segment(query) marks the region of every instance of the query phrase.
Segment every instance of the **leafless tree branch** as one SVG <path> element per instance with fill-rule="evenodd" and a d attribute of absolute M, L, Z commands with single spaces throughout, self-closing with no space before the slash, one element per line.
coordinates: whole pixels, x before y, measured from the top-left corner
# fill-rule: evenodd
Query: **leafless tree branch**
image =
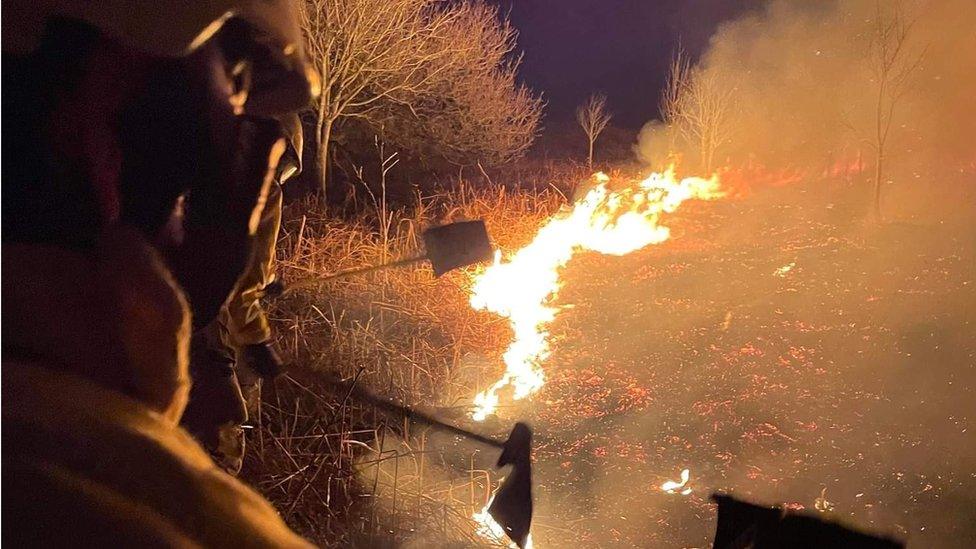
<path fill-rule="evenodd" d="M 593 160 L 593 150 L 594 142 L 610 121 L 611 115 L 606 108 L 606 96 L 601 94 L 593 94 L 581 105 L 576 109 L 576 119 L 586 135 L 588 140 L 588 167 L 592 170 Z"/>
<path fill-rule="evenodd" d="M 664 122 L 688 142 L 698 148 L 702 168 L 707 172 L 712 172 L 716 151 L 732 137 L 734 128 L 732 120 L 736 107 L 734 79 L 724 77 L 715 71 L 704 71 L 692 65 L 686 53 L 679 48 L 672 59 L 661 100 L 660 107 Z"/>
<path fill-rule="evenodd" d="M 385 128 L 399 130 L 392 140 L 402 145 L 420 145 L 419 141 L 432 142 L 447 157 L 474 156 L 489 163 L 505 160 L 523 153 L 535 138 L 542 107 L 542 101 L 514 80 L 519 59 L 512 57 L 516 31 L 498 15 L 497 9 L 475 2 L 442 2 L 438 0 L 306 0 L 303 4 L 303 25 L 308 53 L 322 75 L 323 89 L 317 105 L 315 134 L 321 183 L 325 187 L 329 145 L 338 120 L 351 117 L 365 122 L 378 131 Z"/>

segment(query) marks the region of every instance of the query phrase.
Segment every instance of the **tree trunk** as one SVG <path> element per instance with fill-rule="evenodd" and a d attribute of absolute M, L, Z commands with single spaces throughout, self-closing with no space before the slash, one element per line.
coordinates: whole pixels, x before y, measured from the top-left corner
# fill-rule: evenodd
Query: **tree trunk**
<path fill-rule="evenodd" d="M 319 192 L 323 201 L 327 201 L 328 179 L 328 173 L 330 156 L 329 155 L 331 136 L 333 122 L 329 120 L 324 120 L 322 124 L 318 137 L 317 150 L 319 163 L 318 167 L 319 171 Z"/>
<path fill-rule="evenodd" d="M 703 137 L 701 142 L 700 151 L 700 155 L 702 171 L 702 175 L 706 175 L 710 173 L 711 166 L 710 149 L 710 145 L 707 137 Z"/>
<path fill-rule="evenodd" d="M 881 190 L 883 173 L 883 154 L 879 151 L 877 157 L 875 173 L 874 211 L 875 219 L 879 224 L 882 220 L 882 213 L 880 205 Z"/>
<path fill-rule="evenodd" d="M 589 143 L 588 152 L 588 169 L 592 170 L 593 164 L 593 154 L 594 138 L 588 136 L 588 145 Z"/>
<path fill-rule="evenodd" d="M 882 220 L 880 204 L 881 184 L 883 173 L 883 160 L 887 134 L 887 130 L 884 126 L 885 122 L 883 110 L 887 81 L 887 70 L 883 69 L 880 78 L 876 108 L 876 154 L 875 177 L 874 209 L 875 221 L 880 224 Z M 890 128 L 890 116 L 887 123 Z"/>
<path fill-rule="evenodd" d="M 316 123 L 315 142 L 316 147 L 315 151 L 318 162 L 319 193 L 323 204 L 327 204 L 327 191 L 329 156 L 332 126 L 335 120 L 330 106 L 331 90 L 330 86 L 323 86 L 319 98 Z M 320 75 L 325 80 L 329 75 L 329 56 L 323 56 Z"/>

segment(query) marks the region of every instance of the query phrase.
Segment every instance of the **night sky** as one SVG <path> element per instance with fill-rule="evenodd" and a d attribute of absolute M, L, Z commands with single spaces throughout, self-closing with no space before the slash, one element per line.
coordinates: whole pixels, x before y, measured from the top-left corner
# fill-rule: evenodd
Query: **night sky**
<path fill-rule="evenodd" d="M 497 0 L 520 32 L 518 46 L 524 53 L 521 75 L 524 82 L 544 96 L 548 103 L 545 126 L 559 126 L 572 120 L 574 108 L 593 92 L 605 93 L 614 116 L 613 125 L 635 129 L 657 114 L 658 92 L 662 86 L 668 61 L 679 39 L 687 51 L 696 54 L 706 48 L 709 38 L 720 23 L 760 4 L 762 0 Z"/>

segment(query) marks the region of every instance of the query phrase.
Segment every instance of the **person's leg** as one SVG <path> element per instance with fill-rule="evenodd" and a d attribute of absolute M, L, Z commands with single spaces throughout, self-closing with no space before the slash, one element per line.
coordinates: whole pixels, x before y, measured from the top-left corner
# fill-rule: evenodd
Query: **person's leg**
<path fill-rule="evenodd" d="M 249 367 L 262 377 L 275 377 L 280 373 L 281 361 L 271 344 L 271 331 L 267 317 L 260 300 L 265 290 L 275 279 L 275 259 L 276 243 L 281 222 L 282 196 L 280 185 L 276 181 L 269 189 L 267 199 L 252 242 L 252 254 L 247 268 L 238 281 L 237 289 L 226 305 L 226 326 L 234 348 L 238 349 L 239 365 Z"/>
<path fill-rule="evenodd" d="M 237 474 L 241 467 L 245 448 L 242 425 L 248 420 L 248 412 L 235 365 L 235 351 L 227 346 L 226 330 L 218 318 L 194 335 L 191 351 L 190 370 L 193 383 L 188 404 L 181 423 L 210 453 L 217 464 L 231 474 Z"/>

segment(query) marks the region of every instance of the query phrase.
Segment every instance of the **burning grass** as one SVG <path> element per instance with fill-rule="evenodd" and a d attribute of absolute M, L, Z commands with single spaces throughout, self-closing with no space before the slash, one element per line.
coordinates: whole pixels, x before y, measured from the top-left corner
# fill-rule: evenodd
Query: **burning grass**
<path fill-rule="evenodd" d="M 498 480 L 487 465 L 495 458 L 449 440 L 431 449 L 426 433 L 363 404 L 331 380 L 342 378 L 397 402 L 465 422 L 473 396 L 501 372 L 500 354 L 510 336 L 505 320 L 466 306 L 471 273 L 450 273 L 436 280 L 427 266 L 379 272 L 310 286 L 278 299 L 271 310 L 281 348 L 294 366 L 287 377 L 265 393 L 261 423 L 253 432 L 245 474 L 282 512 L 290 524 L 323 545 L 372 545 L 418 541 L 417 536 L 437 536 L 438 544 L 450 539 L 461 545 L 484 543 L 475 533 L 471 516 L 482 508 Z M 525 243 L 566 198 L 555 188 L 533 191 L 510 190 L 500 186 L 477 188 L 464 184 L 416 202 L 411 208 L 386 208 L 380 196 L 368 212 L 341 219 L 326 214 L 314 200 L 293 205 L 287 210 L 279 244 L 279 274 L 291 285 L 340 271 L 377 264 L 414 255 L 421 249 L 421 231 L 429 226 L 461 219 L 485 219 L 496 244 L 510 249 Z"/>
<path fill-rule="evenodd" d="M 504 261 L 499 249 L 494 265 L 476 277 L 471 293 L 471 303 L 474 308 L 492 311 L 509 319 L 515 337 L 503 357 L 507 370 L 501 379 L 475 397 L 476 409 L 473 417 L 480 422 L 494 412 L 499 402 L 498 391 L 510 385 L 514 389 L 513 398 L 519 400 L 537 392 L 544 384 L 543 362 L 550 353 L 547 326 L 554 320 L 559 309 L 550 304 L 562 284 L 561 271 L 577 252 L 592 251 L 612 255 L 625 255 L 650 245 L 666 241 L 670 236 L 670 229 L 660 221 L 663 214 L 673 213 L 686 199 L 718 199 L 722 194 L 717 176 L 707 179 L 698 177 L 676 178 L 674 166 L 661 173 L 653 173 L 639 181 L 618 181 L 615 189 L 609 176 L 601 172 L 594 175 L 592 187 L 569 207 L 548 219 L 529 244 Z"/>
<path fill-rule="evenodd" d="M 537 515 L 533 536 L 540 548 L 570 544 L 686 546 L 708 544 L 715 512 L 706 497 L 711 490 L 732 490 L 747 498 L 825 513 L 926 546 L 966 546 L 976 535 L 971 525 L 974 459 L 970 443 L 973 417 L 972 338 L 976 244 L 972 234 L 947 225 L 866 227 L 842 195 L 786 186 L 751 198 L 688 205 L 671 224 L 674 239 L 623 258 L 584 253 L 569 265 L 557 305 L 574 307 L 552 324 L 547 386 L 531 403 L 498 413 L 506 419 L 528 419 L 536 428 Z M 473 397 L 503 373 L 501 357 L 512 336 L 507 320 L 468 307 L 470 273 L 453 273 L 435 281 L 423 268 L 387 272 L 330 284 L 280 299 L 273 311 L 282 345 L 297 367 L 267 395 L 261 427 L 252 431 L 247 474 L 297 528 L 323 545 L 467 545 L 487 543 L 475 534 L 471 514 L 481 510 L 498 479 L 489 464 L 497 455 L 409 425 L 357 402 L 321 375 L 332 371 L 397 401 L 431 410 L 463 425 Z M 416 209 L 376 212 L 342 220 L 328 218 L 309 203 L 292 209 L 281 239 L 282 272 L 289 283 L 413 253 L 422 227 L 455 219 L 485 217 L 495 241 L 505 250 L 521 249 L 565 199 L 560 193 L 461 188 L 426 200 Z M 510 424 L 488 422 L 466 426 L 502 436 Z"/>

